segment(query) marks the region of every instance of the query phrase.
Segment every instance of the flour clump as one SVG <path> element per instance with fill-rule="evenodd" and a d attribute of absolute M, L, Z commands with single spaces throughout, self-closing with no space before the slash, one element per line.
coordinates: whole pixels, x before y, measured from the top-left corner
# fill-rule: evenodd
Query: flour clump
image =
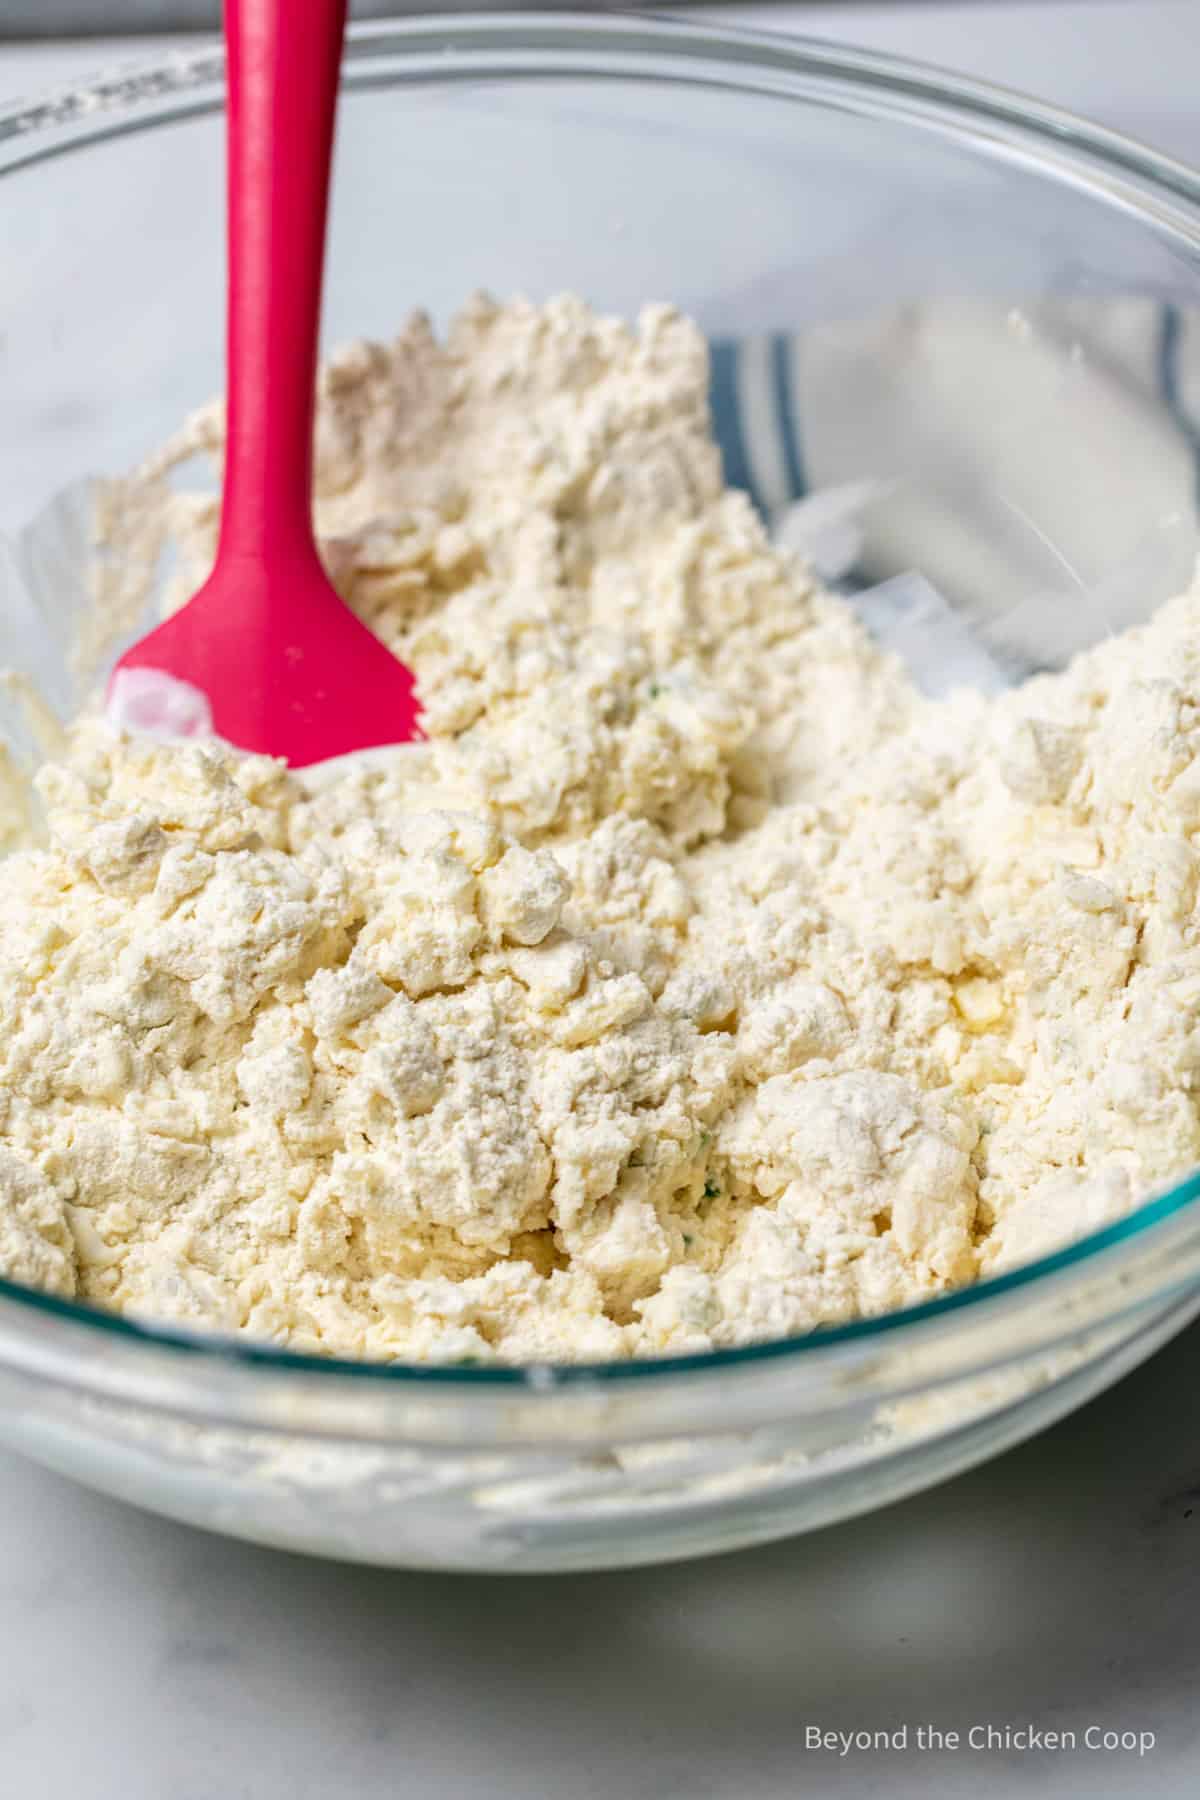
<path fill-rule="evenodd" d="M 38 779 L 46 831 L 0 865 L 0 1273 L 61 1295 L 324 1353 L 417 1359 L 598 1359 L 726 1346 L 902 1306 L 1027 1258 L 1131 1209 L 1140 1195 L 1200 1161 L 1200 958 L 1195 921 L 1200 865 L 1200 594 L 1181 596 L 1146 625 L 1013 692 L 930 701 L 793 555 L 772 546 L 745 496 L 725 490 L 708 420 L 706 347 L 689 321 L 660 306 L 629 327 L 567 298 L 536 306 L 475 301 L 440 344 L 419 317 L 390 345 L 352 345 L 321 376 L 315 517 L 326 563 L 349 604 L 417 672 L 426 740 L 302 774 L 211 741 L 155 742 L 88 717 Z M 176 603 L 202 580 L 216 543 L 213 500 L 172 490 L 166 476 L 199 449 L 221 455 L 222 411 L 202 412 L 113 500 L 109 533 L 177 546 Z"/>

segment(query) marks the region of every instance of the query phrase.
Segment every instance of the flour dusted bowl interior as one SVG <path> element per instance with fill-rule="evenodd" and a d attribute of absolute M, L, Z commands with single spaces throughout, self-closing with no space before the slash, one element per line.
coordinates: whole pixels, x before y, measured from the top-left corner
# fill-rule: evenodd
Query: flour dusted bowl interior
<path fill-rule="evenodd" d="M 1021 105 L 853 57 L 654 25 L 484 22 L 363 32 L 349 58 L 326 314 L 326 342 L 391 335 L 410 305 L 426 306 L 441 328 L 473 291 L 583 294 L 595 307 L 632 316 L 648 299 L 672 300 L 696 318 L 710 346 L 713 421 L 730 485 L 745 489 L 778 538 L 802 548 L 931 696 L 963 684 L 992 694 L 1139 620 L 1188 585 L 1195 552 L 1196 204 L 1187 176 Z M 645 1559 L 811 1525 L 932 1479 L 1035 1427 L 1141 1355 L 1186 1313 L 1196 1251 L 1188 1192 L 1176 1188 L 1093 1243 L 902 1317 L 853 1325 L 787 1347 L 592 1372 L 316 1368 L 266 1349 L 175 1351 L 170 1336 L 6 1293 L 1 1314 L 8 1440 L 104 1486 L 221 1528 L 381 1560 L 546 1566 Z M 130 469 L 220 385 L 219 65 L 203 57 L 25 115 L 10 131 L 1 197 L 15 250 L 3 293 L 5 438 L 11 446 L 3 656 L 69 714 L 96 679 L 87 647 L 87 513 L 78 483 Z M 30 733 L 16 708 L 12 741 L 25 756 Z"/>

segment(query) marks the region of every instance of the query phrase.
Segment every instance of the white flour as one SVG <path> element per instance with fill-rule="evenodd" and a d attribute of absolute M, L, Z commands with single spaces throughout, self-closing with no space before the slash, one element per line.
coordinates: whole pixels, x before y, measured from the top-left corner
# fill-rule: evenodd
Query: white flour
<path fill-rule="evenodd" d="M 317 515 L 329 566 L 350 603 L 418 671 L 430 741 L 299 778 L 218 747 L 156 743 L 86 721 L 40 781 L 52 837 L 0 867 L 0 1267 L 16 1278 L 132 1311 L 250 1332 L 306 1349 L 411 1357 L 591 1358 L 719 1346 L 896 1306 L 1035 1253 L 1131 1207 L 1140 1192 L 1199 1161 L 1200 955 L 1194 921 L 1200 823 L 1200 595 L 1017 693 L 928 701 L 723 485 L 707 422 L 705 349 L 695 328 L 666 308 L 645 312 L 635 332 L 565 299 L 541 308 L 474 303 L 441 349 L 419 319 L 390 347 L 355 345 L 322 378 Z M 212 408 L 115 496 L 110 534 L 142 555 L 165 532 L 184 547 L 176 598 L 193 591 L 213 550 L 215 503 L 170 493 L 165 474 L 201 446 L 220 453 L 221 413 Z"/>

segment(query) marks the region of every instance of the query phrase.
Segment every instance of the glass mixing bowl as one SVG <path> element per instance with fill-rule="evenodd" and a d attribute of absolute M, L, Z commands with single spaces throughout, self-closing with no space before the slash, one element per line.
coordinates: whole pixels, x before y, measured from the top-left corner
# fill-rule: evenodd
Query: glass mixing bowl
<path fill-rule="evenodd" d="M 663 296 L 693 311 L 713 341 L 715 413 L 729 470 L 786 529 L 816 535 L 827 569 L 851 589 L 919 570 L 938 616 L 912 640 L 934 685 L 959 621 L 988 680 L 1048 664 L 1152 607 L 1186 582 L 1196 539 L 1200 181 L 1182 168 L 1060 113 L 978 85 L 871 55 L 652 20 L 535 16 L 389 24 L 353 33 L 347 55 L 326 311 L 327 339 L 388 332 L 414 303 L 443 320 L 477 285 L 541 296 L 568 287 L 621 312 Z M 223 1533 L 381 1563 L 520 1570 L 636 1563 L 763 1540 L 856 1513 L 937 1480 L 1028 1435 L 1127 1371 L 1200 1309 L 1200 1176 L 1193 1175 L 1125 1220 L 1004 1276 L 895 1315 L 733 1352 L 622 1366 L 482 1369 L 351 1365 L 138 1325 L 0 1283 L 0 1440 L 101 1489 Z M 0 662 L 32 670 L 59 706 L 79 699 L 65 625 L 85 605 L 71 568 L 69 507 L 44 509 L 64 482 L 128 468 L 222 382 L 221 56 L 204 49 L 0 116 L 0 383 L 8 582 L 0 627 Z M 21 604 L 22 583 L 59 594 L 61 617 Z"/>

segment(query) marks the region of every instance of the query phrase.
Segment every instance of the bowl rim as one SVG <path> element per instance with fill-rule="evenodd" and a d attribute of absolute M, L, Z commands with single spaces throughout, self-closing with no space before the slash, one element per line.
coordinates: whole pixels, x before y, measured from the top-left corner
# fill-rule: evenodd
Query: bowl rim
<path fill-rule="evenodd" d="M 342 81 L 348 86 L 362 85 L 360 64 L 394 49 L 409 59 L 430 55 L 439 66 L 418 76 L 438 86 L 481 75 L 467 53 L 491 56 L 498 76 L 519 74 L 506 59 L 586 53 L 593 57 L 679 56 L 681 68 L 658 76 L 687 82 L 687 63 L 720 63 L 744 77 L 731 85 L 748 86 L 747 71 L 843 80 L 863 93 L 927 103 L 945 116 L 973 118 L 1087 156 L 1149 182 L 1191 204 L 1200 205 L 1200 169 L 1076 112 L 1025 92 L 918 59 L 759 26 L 686 20 L 680 14 L 638 9 L 595 14 L 567 9 L 412 15 L 351 22 L 347 29 Z M 0 174 L 116 136 L 105 124 L 105 114 L 143 110 L 116 131 L 143 129 L 156 121 L 163 104 L 224 78 L 224 52 L 218 36 L 201 35 L 156 55 L 115 60 L 92 75 L 0 104 Z M 221 109 L 220 94 L 171 111 L 171 120 Z M 524 74 L 587 74 L 566 58 L 554 70 L 529 63 Z M 68 137 L 48 148 L 31 141 L 38 132 L 56 129 Z"/>
<path fill-rule="evenodd" d="M 437 87 L 461 80 L 558 76 L 581 79 L 603 73 L 700 87 L 717 80 L 745 91 L 766 82 L 774 92 L 804 101 L 803 81 L 823 83 L 841 103 L 868 103 L 934 130 L 986 125 L 990 155 L 1041 153 L 1037 167 L 1049 179 L 1081 181 L 1097 198 L 1125 205 L 1151 221 L 1181 229 L 1200 252 L 1200 172 L 1105 126 L 1015 91 L 909 59 L 774 31 L 682 20 L 678 15 L 516 11 L 362 22 L 349 28 L 343 79 L 350 89 L 363 84 L 364 68 L 392 53 L 412 64 L 412 78 Z M 64 1323 L 121 1343 L 185 1354 L 191 1367 L 204 1362 L 305 1380 L 321 1376 L 474 1394 L 627 1384 L 814 1359 L 960 1316 L 977 1317 L 1046 1288 L 1050 1279 L 1090 1269 L 1134 1245 L 1160 1239 L 1200 1198 L 1200 1169 L 1195 1169 L 1118 1220 L 1013 1269 L 913 1305 L 796 1335 L 689 1354 L 598 1362 L 466 1366 L 317 1356 L 258 1340 L 146 1321 L 52 1295 L 0 1277 L 0 1313 L 36 1314 L 45 1328 Z M 220 110 L 225 57 L 216 39 L 121 64 L 87 79 L 0 108 L 0 176 L 132 132 Z"/>

